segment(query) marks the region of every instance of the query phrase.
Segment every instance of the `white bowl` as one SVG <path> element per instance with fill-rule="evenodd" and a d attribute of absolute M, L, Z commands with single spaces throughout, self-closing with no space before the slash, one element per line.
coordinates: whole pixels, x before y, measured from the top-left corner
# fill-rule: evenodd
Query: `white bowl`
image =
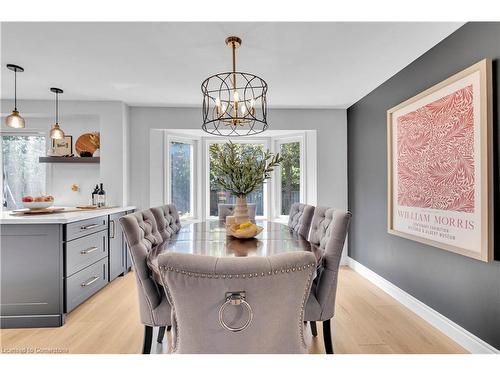
<path fill-rule="evenodd" d="M 23 206 L 26 208 L 33 210 L 42 209 L 47 208 L 53 205 L 54 201 L 45 201 L 43 202 L 22 202 Z"/>

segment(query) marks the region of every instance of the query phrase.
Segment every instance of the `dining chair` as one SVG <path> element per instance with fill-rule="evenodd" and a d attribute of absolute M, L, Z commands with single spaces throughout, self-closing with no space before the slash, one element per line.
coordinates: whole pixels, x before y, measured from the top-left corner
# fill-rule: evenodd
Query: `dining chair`
<path fill-rule="evenodd" d="M 172 307 L 172 330 L 174 337 L 172 347 L 172 353 L 216 353 L 220 354 L 241 353 L 306 353 L 307 348 L 304 338 L 304 308 L 315 272 L 316 258 L 311 252 L 299 251 L 263 257 L 217 257 L 170 252 L 159 255 L 158 264 L 165 290 Z"/>
<path fill-rule="evenodd" d="M 313 283 L 308 301 L 305 310 L 305 321 L 309 321 L 313 335 L 317 337 L 316 321 L 323 321 L 323 336 L 325 348 L 327 354 L 333 354 L 333 349 L 331 335 L 330 319 L 334 316 L 338 276 L 340 261 L 344 244 L 346 238 L 351 217 L 351 212 L 324 207 L 315 207 L 309 238 L 309 242 L 323 250 L 323 254 L 322 261 L 318 268 L 316 277 Z"/>
<path fill-rule="evenodd" d="M 145 328 L 144 335 L 143 354 L 149 354 L 151 350 L 153 327 L 159 327 L 159 333 L 156 341 L 162 343 L 166 327 L 170 331 L 171 323 L 170 313 L 171 309 L 162 287 L 157 284 L 152 277 L 147 262 L 147 256 L 152 249 L 163 242 L 162 236 L 158 230 L 158 226 L 152 211 L 148 209 L 142 211 L 131 213 L 120 218 L 120 223 L 123 229 L 128 246 L 135 272 L 139 300 L 140 316 L 141 321 Z"/>
<path fill-rule="evenodd" d="M 181 224 L 180 219 L 177 208 L 174 204 L 169 204 L 167 205 L 151 208 L 151 211 L 157 223 L 158 231 L 163 239 L 164 240 L 168 239 L 173 235 L 179 232 L 181 228 Z"/>
<path fill-rule="evenodd" d="M 234 214 L 235 204 L 224 204 L 220 203 L 222 204 L 218 204 L 218 209 L 219 219 L 221 222 L 225 222 L 227 216 L 231 216 Z M 256 204 L 254 203 L 247 203 L 248 209 L 248 215 L 251 221 L 255 221 L 256 213 Z"/>
<path fill-rule="evenodd" d="M 304 204 L 300 203 L 295 203 L 290 207 L 288 226 L 291 230 L 301 235 L 305 238 L 309 237 L 308 236 L 314 212 L 314 206 Z"/>

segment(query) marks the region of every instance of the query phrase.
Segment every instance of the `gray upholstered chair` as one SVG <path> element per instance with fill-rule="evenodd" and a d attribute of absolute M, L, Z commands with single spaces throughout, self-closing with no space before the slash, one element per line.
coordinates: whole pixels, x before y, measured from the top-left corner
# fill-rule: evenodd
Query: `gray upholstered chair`
<path fill-rule="evenodd" d="M 172 204 L 161 206 L 159 207 L 151 208 L 151 210 L 157 223 L 158 230 L 164 241 L 173 235 L 177 233 L 181 228 L 181 224 L 177 208 Z"/>
<path fill-rule="evenodd" d="M 316 207 L 314 213 L 311 229 L 308 241 L 320 248 L 324 251 L 322 263 L 318 268 L 318 274 L 313 284 L 309 298 L 307 302 L 305 313 L 305 320 L 310 322 L 313 335 L 317 336 L 316 321 L 323 321 L 323 335 L 326 352 L 333 355 L 333 349 L 331 335 L 330 319 L 334 316 L 338 275 L 341 256 L 351 217 L 351 213 L 346 211 L 323 207 Z"/>
<path fill-rule="evenodd" d="M 206 256 L 178 253 L 166 253 L 159 256 L 158 263 L 167 294 L 172 307 L 173 353 L 305 353 L 307 349 L 303 336 L 304 306 L 309 294 L 316 263 L 315 257 L 311 252 L 299 251 L 264 257 L 243 257 L 239 258 Z"/>
<path fill-rule="evenodd" d="M 295 203 L 291 205 L 289 216 L 288 227 L 293 231 L 301 235 L 305 238 L 307 238 L 309 233 L 310 228 L 314 212 L 314 206 L 304 204 L 300 203 Z"/>
<path fill-rule="evenodd" d="M 159 327 L 158 342 L 162 342 L 166 326 L 169 330 L 171 326 L 171 319 L 170 315 L 171 309 L 162 287 L 157 284 L 152 277 L 147 262 L 148 253 L 157 245 L 163 242 L 163 238 L 158 229 L 157 223 L 152 211 L 148 209 L 123 216 L 120 220 L 128 246 L 135 272 L 139 300 L 140 314 L 140 318 L 145 327 L 143 350 L 143 354 L 149 354 L 151 350 L 151 344 L 153 331 L 153 327 Z"/>
<path fill-rule="evenodd" d="M 219 219 L 221 222 L 225 222 L 227 216 L 231 216 L 234 214 L 235 204 L 218 204 L 218 207 Z M 249 203 L 247 204 L 248 208 L 248 214 L 251 221 L 255 221 L 256 213 L 256 204 L 254 203 Z"/>

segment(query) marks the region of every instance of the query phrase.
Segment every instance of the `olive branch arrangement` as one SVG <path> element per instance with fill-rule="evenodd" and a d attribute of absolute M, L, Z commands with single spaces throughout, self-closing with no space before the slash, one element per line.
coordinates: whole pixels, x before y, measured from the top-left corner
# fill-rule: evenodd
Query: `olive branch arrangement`
<path fill-rule="evenodd" d="M 230 142 L 223 144 L 213 144 L 210 149 L 210 153 L 213 161 L 212 167 L 217 176 L 217 183 L 223 188 L 238 197 L 243 197 L 249 194 L 257 188 L 266 180 L 271 178 L 271 173 L 283 160 L 279 153 L 274 154 L 267 150 L 264 152 L 258 149 L 246 150 L 244 151 L 238 148 L 238 145 Z"/>

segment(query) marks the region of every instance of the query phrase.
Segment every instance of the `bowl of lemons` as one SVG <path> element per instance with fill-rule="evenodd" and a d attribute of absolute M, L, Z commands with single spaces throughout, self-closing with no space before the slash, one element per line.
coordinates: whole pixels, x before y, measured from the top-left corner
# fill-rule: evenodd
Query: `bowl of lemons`
<path fill-rule="evenodd" d="M 231 224 L 226 226 L 227 231 L 227 235 L 242 239 L 246 239 L 255 237 L 263 231 L 263 227 L 258 226 L 250 221 L 248 221 L 241 224 Z"/>

